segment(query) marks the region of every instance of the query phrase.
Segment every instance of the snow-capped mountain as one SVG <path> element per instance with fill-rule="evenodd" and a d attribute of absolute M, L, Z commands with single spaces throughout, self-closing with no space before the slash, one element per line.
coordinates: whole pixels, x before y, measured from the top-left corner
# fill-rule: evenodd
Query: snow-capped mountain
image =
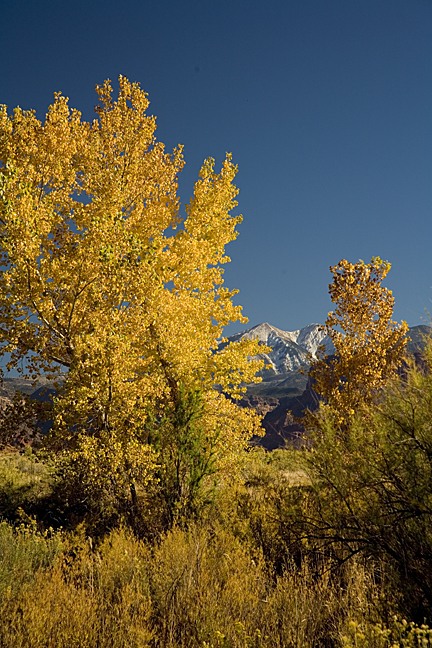
<path fill-rule="evenodd" d="M 330 339 L 321 328 L 320 324 L 311 324 L 301 329 L 294 331 L 283 331 L 267 323 L 263 323 L 236 334 L 228 338 L 230 342 L 236 342 L 246 338 L 251 339 L 256 338 L 273 349 L 268 353 L 261 354 L 257 357 L 263 358 L 267 367 L 262 373 L 263 378 L 268 378 L 294 371 L 307 364 L 309 353 L 314 357 L 319 346 L 324 344 L 327 354 L 333 353 L 333 346 Z"/>

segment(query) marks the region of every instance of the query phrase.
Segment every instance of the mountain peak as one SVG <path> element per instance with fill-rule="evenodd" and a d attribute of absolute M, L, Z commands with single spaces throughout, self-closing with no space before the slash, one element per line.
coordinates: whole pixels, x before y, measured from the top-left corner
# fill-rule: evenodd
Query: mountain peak
<path fill-rule="evenodd" d="M 307 363 L 309 354 L 315 355 L 317 348 L 322 344 L 326 344 L 326 351 L 331 353 L 331 347 L 322 326 L 318 324 L 311 324 L 295 331 L 285 331 L 265 322 L 229 337 L 229 341 L 236 342 L 242 339 L 256 339 L 271 347 L 271 352 L 257 356 L 264 359 L 267 369 L 262 373 L 262 377 L 269 377 L 269 369 L 271 369 L 271 375 L 283 374 L 291 371 L 295 371 Z"/>

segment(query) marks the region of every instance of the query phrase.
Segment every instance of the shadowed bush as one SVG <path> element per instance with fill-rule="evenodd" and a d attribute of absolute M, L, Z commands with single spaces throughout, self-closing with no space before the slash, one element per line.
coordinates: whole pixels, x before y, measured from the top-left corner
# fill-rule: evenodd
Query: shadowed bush
<path fill-rule="evenodd" d="M 389 590 L 397 596 L 402 613 L 421 624 L 424 619 L 432 623 L 432 372 L 432 349 L 429 345 L 425 352 L 425 367 L 420 368 L 412 364 L 404 377 L 389 384 L 377 405 L 359 410 L 351 419 L 348 426 L 339 427 L 335 413 L 329 407 L 316 416 L 317 428 L 312 432 L 315 442 L 307 461 L 313 485 L 308 508 L 303 511 L 303 533 L 314 542 L 316 547 L 330 548 L 341 561 L 359 553 L 370 559 L 385 562 Z"/>

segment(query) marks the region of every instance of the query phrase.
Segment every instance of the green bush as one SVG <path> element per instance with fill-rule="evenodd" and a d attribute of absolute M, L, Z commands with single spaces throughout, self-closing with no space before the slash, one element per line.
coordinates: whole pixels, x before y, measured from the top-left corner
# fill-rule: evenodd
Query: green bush
<path fill-rule="evenodd" d="M 3 520 L 0 524 L 0 598 L 7 596 L 13 596 L 27 583 L 34 579 L 39 570 L 48 568 L 54 565 L 62 550 L 62 538 L 60 534 L 47 532 L 43 533 L 38 532 L 35 523 L 28 525 L 23 523 L 15 529 Z"/>
<path fill-rule="evenodd" d="M 327 408 L 321 411 L 319 427 L 313 433 L 314 445 L 308 456 L 308 467 L 313 485 L 311 503 L 303 518 L 305 534 L 323 547 L 331 547 L 341 561 L 359 553 L 374 560 L 385 562 L 387 577 L 391 581 L 385 586 L 399 598 L 402 613 L 419 623 L 425 619 L 432 620 L 432 347 L 426 350 L 426 366 L 420 368 L 412 364 L 403 379 L 399 379 L 388 385 L 379 404 L 357 412 L 343 429 L 337 425 L 337 415 Z"/>

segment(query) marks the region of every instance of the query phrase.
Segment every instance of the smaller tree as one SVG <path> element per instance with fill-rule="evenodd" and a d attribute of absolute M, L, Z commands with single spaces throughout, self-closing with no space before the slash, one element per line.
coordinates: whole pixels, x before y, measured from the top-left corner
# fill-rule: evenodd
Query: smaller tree
<path fill-rule="evenodd" d="M 174 522 L 183 523 L 198 516 L 207 505 L 213 502 L 215 491 L 219 456 L 218 445 L 220 436 L 216 433 L 212 438 L 205 434 L 202 424 L 205 404 L 200 390 L 187 391 L 180 384 L 178 402 L 167 410 L 159 421 L 150 416 L 147 425 L 150 441 L 157 452 L 159 460 L 156 480 L 152 494 L 152 507 L 160 508 L 161 522 L 165 528 L 172 526 Z"/>
<path fill-rule="evenodd" d="M 329 286 L 329 292 L 336 309 L 328 314 L 325 324 L 325 331 L 333 343 L 335 350 L 334 356 L 326 357 L 322 346 L 317 359 L 313 364 L 310 374 L 315 381 L 314 388 L 337 412 L 340 422 L 346 421 L 361 404 L 371 403 L 390 377 L 394 376 L 402 360 L 406 345 L 408 327 L 406 322 L 397 323 L 392 320 L 394 298 L 391 291 L 380 285 L 391 269 L 391 264 L 374 256 L 369 265 L 361 261 L 353 265 L 344 259 L 330 269 L 333 275 L 333 282 Z"/>

